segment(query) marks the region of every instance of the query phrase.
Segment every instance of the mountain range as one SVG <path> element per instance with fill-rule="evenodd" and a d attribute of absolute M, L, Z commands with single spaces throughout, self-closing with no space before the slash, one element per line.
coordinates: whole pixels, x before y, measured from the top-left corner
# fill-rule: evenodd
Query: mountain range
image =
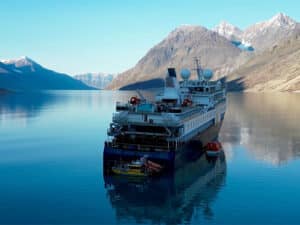
<path fill-rule="evenodd" d="M 122 73 L 112 81 L 108 88 L 113 89 L 125 89 L 129 87 L 136 88 L 136 84 L 142 86 L 146 82 L 149 88 L 152 86 L 148 84 L 154 83 L 153 87 L 159 83 L 150 81 L 154 80 L 163 79 L 165 76 L 165 72 L 168 67 L 175 67 L 178 71 L 183 67 L 193 68 L 193 57 L 200 57 L 201 65 L 205 68 L 209 68 L 213 70 L 215 74 L 215 78 L 222 76 L 227 76 L 231 81 L 231 88 L 239 90 L 251 87 L 251 75 L 247 76 L 247 83 L 244 77 L 244 74 L 238 73 L 239 69 L 246 67 L 257 57 L 255 65 L 260 65 L 262 73 L 267 71 L 270 80 L 279 76 L 273 72 L 275 71 L 263 69 L 263 64 L 267 67 L 271 65 L 266 62 L 261 62 L 267 54 L 270 59 L 286 53 L 280 53 L 280 51 L 289 52 L 285 49 L 299 48 L 295 40 L 289 41 L 300 35 L 300 24 L 288 16 L 282 13 L 278 13 L 270 19 L 250 26 L 244 30 L 224 21 L 211 30 L 200 26 L 193 26 L 189 25 L 181 26 L 172 31 L 167 37 L 148 51 L 144 57 L 142 57 L 134 67 Z M 299 72 L 297 69 L 295 74 L 282 79 L 289 79 L 293 76 L 300 76 Z M 291 64 L 282 64 L 282 70 L 288 71 L 287 66 Z M 288 41 L 293 47 L 284 47 Z M 295 60 L 291 60 L 297 67 L 299 61 Z M 268 86 L 267 88 L 257 89 L 265 91 L 273 86 Z M 272 53 L 273 48 L 277 48 L 276 53 Z M 241 86 L 242 79 L 245 86 Z M 275 63 L 273 70 L 276 69 Z M 257 82 L 261 80 L 256 78 Z M 287 90 L 295 90 L 293 88 Z M 266 77 L 266 74 L 261 75 Z"/>
<path fill-rule="evenodd" d="M 66 74 L 56 72 L 45 68 L 28 57 L 22 57 L 18 59 L 4 60 L 0 60 L 0 89 L 17 90 L 42 90 L 46 89 L 51 90 L 57 89 L 82 90 L 96 89 L 87 85 L 82 82 L 71 77 Z"/>
<path fill-rule="evenodd" d="M 280 44 L 276 45 L 271 49 L 265 51 L 257 55 L 248 61 L 232 73 L 227 76 L 227 80 L 229 81 L 229 89 L 238 91 L 245 89 L 249 91 L 290 91 L 288 92 L 300 91 L 300 35 L 296 35 L 285 41 L 280 42 Z"/>
<path fill-rule="evenodd" d="M 238 91 L 242 90 L 255 91 L 300 91 L 299 50 L 300 23 L 282 13 L 278 13 L 270 19 L 250 26 L 243 30 L 227 22 L 223 21 L 211 30 L 201 26 L 185 25 L 176 28 L 160 42 L 149 50 L 137 63 L 134 67 L 118 75 L 103 73 L 92 73 L 80 74 L 73 77 L 47 69 L 28 57 L 22 57 L 18 59 L 0 60 L 0 89 L 18 90 L 68 89 L 120 89 L 124 90 L 163 87 L 165 74 L 168 67 L 175 67 L 177 71 L 183 68 L 194 68 L 193 57 L 199 57 L 202 67 L 213 69 L 216 78 L 227 76 L 229 90 Z"/>
<path fill-rule="evenodd" d="M 244 44 L 249 46 L 253 46 L 257 51 L 262 51 L 274 45 L 290 36 L 294 34 L 299 33 L 300 29 L 299 24 L 294 20 L 288 16 L 282 13 L 278 13 L 270 19 L 266 21 L 260 22 L 250 26 L 244 30 L 243 30 L 227 22 L 223 21 L 212 30 L 232 41 L 239 41 Z"/>
<path fill-rule="evenodd" d="M 103 89 L 107 87 L 107 85 L 109 85 L 116 76 L 115 74 L 103 73 L 86 73 L 84 74 L 79 74 L 74 76 L 74 78 L 81 81 L 87 85 L 93 87 L 100 89 Z"/>

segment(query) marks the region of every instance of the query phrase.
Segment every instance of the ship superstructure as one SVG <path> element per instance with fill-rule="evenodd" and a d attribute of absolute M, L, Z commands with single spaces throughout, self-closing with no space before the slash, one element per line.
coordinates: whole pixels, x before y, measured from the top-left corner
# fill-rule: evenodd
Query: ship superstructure
<path fill-rule="evenodd" d="M 217 136 L 223 120 L 226 108 L 226 87 L 225 80 L 221 79 L 214 81 L 210 81 L 212 74 L 212 70 L 203 70 L 196 58 L 196 71 L 198 79 L 194 80 L 190 80 L 191 72 L 187 69 L 182 69 L 181 72 L 182 81 L 178 82 L 175 69 L 170 67 L 166 77 L 164 90 L 156 96 L 155 101 L 150 102 L 143 97 L 142 93 L 138 91 L 138 96 L 131 97 L 127 103 L 116 102 L 116 113 L 113 114 L 113 118 L 108 131 L 109 140 L 105 143 L 104 156 L 112 158 L 128 158 L 141 157 L 145 155 L 150 159 L 163 162 L 174 165 L 176 160 L 182 152 L 186 150 L 186 145 L 193 140 L 198 140 L 199 145 L 204 145 L 213 139 Z"/>

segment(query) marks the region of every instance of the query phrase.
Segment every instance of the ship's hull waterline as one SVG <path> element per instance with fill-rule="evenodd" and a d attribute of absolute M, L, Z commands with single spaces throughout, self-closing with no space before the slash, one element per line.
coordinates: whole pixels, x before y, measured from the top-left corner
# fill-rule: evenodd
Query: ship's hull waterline
<path fill-rule="evenodd" d="M 175 169 L 179 167 L 191 159 L 199 156 L 204 153 L 204 146 L 209 142 L 217 139 L 223 120 L 224 115 L 223 114 L 221 121 L 215 125 L 212 120 L 209 124 L 209 126 L 195 136 L 189 141 L 184 143 L 175 151 L 175 149 L 168 151 L 146 151 L 130 150 L 118 148 L 115 148 L 106 143 L 105 144 L 103 155 L 105 164 L 113 165 L 117 161 L 129 161 L 137 159 L 146 156 L 151 160 L 155 162 L 159 163 L 168 169 Z"/>

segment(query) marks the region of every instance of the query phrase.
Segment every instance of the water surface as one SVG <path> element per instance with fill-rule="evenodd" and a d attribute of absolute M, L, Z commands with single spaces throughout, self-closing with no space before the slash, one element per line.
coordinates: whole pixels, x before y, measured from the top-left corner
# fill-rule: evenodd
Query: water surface
<path fill-rule="evenodd" d="M 5 224 L 222 224 L 300 224 L 300 216 L 298 208 L 300 200 L 300 159 L 300 108 L 299 103 L 300 95 L 294 94 L 229 94 L 228 108 L 219 138 L 224 147 L 225 155 L 214 161 L 208 160 L 203 156 L 188 163 L 172 176 L 164 176 L 158 179 L 136 180 L 104 175 L 103 170 L 102 152 L 107 130 L 116 101 L 127 101 L 132 92 L 86 91 L 51 91 L 40 93 L 21 93 L 0 95 L 0 223 Z"/>

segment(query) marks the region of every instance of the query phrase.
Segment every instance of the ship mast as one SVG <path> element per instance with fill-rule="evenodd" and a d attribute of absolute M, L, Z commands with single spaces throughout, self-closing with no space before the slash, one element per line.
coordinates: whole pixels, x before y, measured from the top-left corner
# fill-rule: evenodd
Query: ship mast
<path fill-rule="evenodd" d="M 194 60 L 195 58 L 196 70 L 198 78 L 198 79 L 202 81 L 203 80 L 203 76 L 201 75 L 203 75 L 203 71 L 201 67 L 199 61 L 201 60 L 199 58 L 195 57 Z"/>
<path fill-rule="evenodd" d="M 136 90 L 136 91 L 142 101 L 142 102 L 146 102 L 146 99 L 145 98 L 139 89 Z"/>

